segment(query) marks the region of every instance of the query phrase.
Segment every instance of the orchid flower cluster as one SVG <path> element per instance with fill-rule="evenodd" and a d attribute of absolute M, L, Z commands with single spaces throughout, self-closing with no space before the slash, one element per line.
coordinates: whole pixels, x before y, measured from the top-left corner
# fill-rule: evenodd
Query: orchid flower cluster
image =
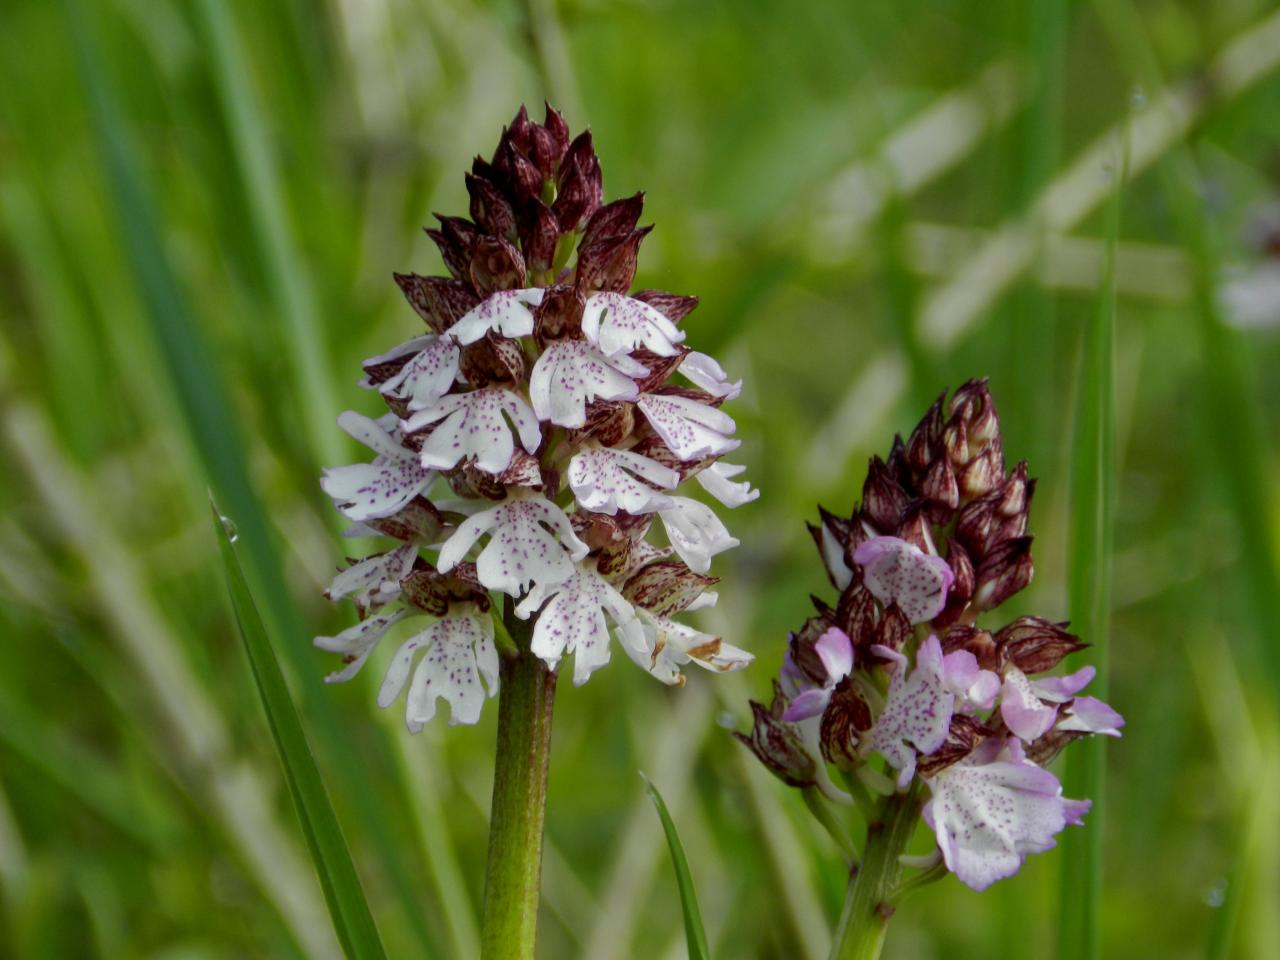
<path fill-rule="evenodd" d="M 685 663 L 723 672 L 744 667 L 751 655 L 674 619 L 681 612 L 714 604 L 712 557 L 738 544 L 709 505 L 676 492 L 690 478 L 728 508 L 751 501 L 758 492 L 734 478 L 744 468 L 719 461 L 738 446 L 733 418 L 719 408 L 741 392 L 713 358 L 685 347 L 680 323 L 698 299 L 646 289 L 630 294 L 640 244 L 652 227 L 637 228 L 643 194 L 604 204 L 601 171 L 589 131 L 572 139 L 563 117 L 548 106 L 544 124 L 533 123 L 522 106 L 488 162 L 478 157 L 466 178 L 471 220 L 438 215 L 439 228 L 429 229 L 451 277 L 395 276 L 428 331 L 364 363 L 363 386 L 379 394 L 389 411 L 377 419 L 346 411 L 338 425 L 373 452 L 373 461 L 328 469 L 321 484 L 358 536 L 380 536 L 389 547 L 342 570 L 326 591 L 329 598 L 353 600 L 361 618 L 357 626 L 315 642 L 347 662 L 329 681 L 350 680 L 391 628 L 405 619 L 428 619 L 395 651 L 378 696 L 379 706 L 389 706 L 408 684 L 406 723 L 415 732 L 433 717 L 439 697 L 450 703 L 450 723 L 476 723 L 485 699 L 497 693 L 503 624 L 533 619 L 530 650 L 552 669 L 572 653 L 576 685 L 610 660 L 610 630 L 629 657 L 665 684 L 682 684 Z M 646 540 L 656 521 L 666 533 L 665 546 Z"/>
<path fill-rule="evenodd" d="M 922 815 L 937 838 L 936 860 L 976 891 L 1017 872 L 1027 854 L 1046 851 L 1064 826 L 1081 823 L 1091 801 L 1066 799 L 1047 765 L 1072 739 L 1093 734 L 1118 736 L 1124 720 L 1105 703 L 1081 693 L 1096 673 L 1089 665 L 1066 675 L 1049 675 L 1066 656 L 1086 647 L 1060 623 L 1025 615 L 994 631 L 976 623 L 1030 583 L 1033 569 L 1026 519 L 1034 488 L 1024 461 L 1006 473 L 998 416 L 984 381 L 974 380 L 936 401 L 905 444 L 898 436 L 886 460 L 871 460 L 860 507 L 847 520 L 820 509 L 821 524 L 809 527 L 839 598 L 834 607 L 815 598 L 816 613 L 790 640 L 770 708 L 753 702 L 754 728 L 741 738 L 771 771 L 792 786 L 815 787 L 834 800 L 928 788 Z"/>

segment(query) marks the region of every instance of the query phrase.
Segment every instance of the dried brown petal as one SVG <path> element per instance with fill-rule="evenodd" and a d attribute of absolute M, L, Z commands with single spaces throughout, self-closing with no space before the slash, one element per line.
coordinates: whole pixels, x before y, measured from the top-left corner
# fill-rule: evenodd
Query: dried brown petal
<path fill-rule="evenodd" d="M 559 284 L 547 289 L 540 304 L 534 309 L 534 337 L 540 348 L 555 340 L 576 338 L 580 336 L 585 299 L 580 291 L 572 285 Z"/>
<path fill-rule="evenodd" d="M 446 575 L 438 572 L 432 565 L 420 560 L 419 565 L 402 583 L 402 594 L 407 602 L 433 616 L 445 616 L 449 611 L 450 605 L 456 603 L 474 603 L 486 612 L 490 609 L 491 601 L 488 593 L 476 578 L 474 565 L 469 563 L 460 564 Z"/>

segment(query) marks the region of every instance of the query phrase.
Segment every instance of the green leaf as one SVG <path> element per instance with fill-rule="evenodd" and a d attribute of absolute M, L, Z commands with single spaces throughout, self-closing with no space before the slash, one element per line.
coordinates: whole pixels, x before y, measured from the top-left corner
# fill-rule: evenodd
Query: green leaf
<path fill-rule="evenodd" d="M 698 906 L 695 888 L 687 860 L 676 827 L 656 786 L 642 773 L 647 792 L 655 805 L 666 836 L 677 881 L 683 912 L 690 960 L 709 960 L 710 953 Z"/>
<path fill-rule="evenodd" d="M 240 632 L 295 806 L 337 934 L 348 957 L 382 959 L 386 956 L 346 843 L 314 759 L 280 667 L 256 607 L 234 549 L 230 523 L 213 506 L 213 514 L 228 587 Z"/>
<path fill-rule="evenodd" d="M 1092 658 L 1098 672 L 1090 692 L 1099 697 L 1106 697 L 1112 551 L 1112 519 L 1116 480 L 1114 428 L 1114 334 L 1116 303 L 1116 248 L 1119 235 L 1121 198 L 1127 162 L 1118 176 L 1108 209 L 1103 275 L 1097 304 L 1084 334 L 1077 386 L 1077 404 L 1071 460 L 1070 544 L 1068 574 L 1069 616 L 1073 627 L 1092 647 Z M 1059 957 L 1063 960 L 1090 960 L 1099 956 L 1099 938 L 1105 738 L 1092 736 L 1068 750 L 1063 789 L 1070 797 L 1091 799 L 1094 804 L 1084 826 L 1068 830 L 1064 836 L 1060 882 Z"/>

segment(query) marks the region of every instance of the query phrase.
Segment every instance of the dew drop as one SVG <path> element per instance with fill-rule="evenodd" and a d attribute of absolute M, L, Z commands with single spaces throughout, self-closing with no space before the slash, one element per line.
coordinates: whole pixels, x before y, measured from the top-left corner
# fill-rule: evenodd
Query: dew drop
<path fill-rule="evenodd" d="M 1228 888 L 1228 881 L 1226 877 L 1219 877 L 1211 883 L 1204 893 L 1204 901 L 1206 905 L 1212 908 L 1221 908 L 1225 902 Z"/>
<path fill-rule="evenodd" d="M 226 515 L 220 515 L 219 520 L 227 534 L 230 542 L 235 543 L 238 539 L 238 529 L 234 521 Z"/>

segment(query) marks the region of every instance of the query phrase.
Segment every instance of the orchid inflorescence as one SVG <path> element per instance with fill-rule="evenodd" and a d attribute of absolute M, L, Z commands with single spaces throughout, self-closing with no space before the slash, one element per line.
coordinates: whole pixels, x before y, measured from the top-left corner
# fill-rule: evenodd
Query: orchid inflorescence
<path fill-rule="evenodd" d="M 1091 801 L 1065 799 L 1056 776 L 1044 768 L 1070 740 L 1092 734 L 1118 736 L 1123 719 L 1102 701 L 1080 694 L 1096 673 L 1090 665 L 1064 676 L 1046 676 L 1068 655 L 1086 646 L 1060 623 L 1025 615 L 993 631 L 976 623 L 1029 584 L 1033 569 L 1026 523 L 1034 485 L 1023 462 L 1006 473 L 998 417 L 984 381 L 973 380 L 936 401 L 905 444 L 898 436 L 886 460 L 871 460 L 861 505 L 847 520 L 821 509 L 821 523 L 809 527 L 839 598 L 834 607 L 815 598 L 816 613 L 790 639 L 770 707 L 753 702 L 754 728 L 741 738 L 771 771 L 792 786 L 817 789 L 838 802 L 927 787 L 922 815 L 937 838 L 936 856 L 966 885 L 979 890 L 1017 871 L 1027 854 L 1047 850 L 1066 824 L 1079 824 Z"/>
<path fill-rule="evenodd" d="M 728 508 L 753 500 L 758 493 L 734 478 L 743 469 L 718 460 L 737 447 L 734 420 L 719 407 L 740 393 L 713 358 L 686 348 L 680 324 L 698 299 L 651 290 L 630 293 L 639 246 L 651 227 L 638 228 L 643 194 L 603 204 L 601 169 L 588 131 L 571 140 L 564 118 L 548 106 L 544 124 L 531 122 L 522 106 L 489 161 L 477 157 L 467 178 L 471 219 L 441 216 L 432 236 L 451 277 L 395 276 L 429 331 L 364 362 L 364 386 L 379 393 L 390 411 L 376 419 L 346 411 L 337 422 L 375 454 L 373 461 L 327 469 L 321 485 L 354 526 L 350 535 L 387 537 L 397 544 L 342 569 L 326 593 L 332 599 L 351 598 L 362 618 L 356 626 L 315 643 L 348 661 L 332 682 L 354 677 L 389 628 L 408 618 L 431 617 L 431 622 L 404 641 L 392 658 L 377 700 L 385 708 L 408 683 L 406 723 L 414 732 L 433 717 L 438 697 L 450 703 L 450 723 L 476 723 L 485 698 L 497 692 L 502 625 L 534 618 L 529 649 L 551 668 L 573 653 L 575 684 L 608 662 L 610 625 L 629 657 L 666 684 L 684 683 L 680 667 L 690 662 L 720 672 L 744 667 L 751 655 L 673 619 L 678 613 L 714 604 L 711 557 L 737 544 L 709 505 L 675 492 L 690 477 Z M 666 533 L 666 546 L 646 540 L 656 516 Z"/>

